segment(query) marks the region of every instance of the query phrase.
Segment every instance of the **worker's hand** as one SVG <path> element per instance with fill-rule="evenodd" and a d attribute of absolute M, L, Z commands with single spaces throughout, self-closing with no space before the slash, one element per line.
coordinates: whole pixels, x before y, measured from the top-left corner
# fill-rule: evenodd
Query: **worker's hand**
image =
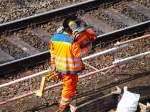
<path fill-rule="evenodd" d="M 60 82 L 58 81 L 62 80 L 63 77 L 61 73 L 57 73 L 57 75 L 54 79 L 55 82 Z"/>
<path fill-rule="evenodd" d="M 56 68 L 54 64 L 50 64 L 52 65 L 48 67 L 49 72 L 53 72 L 56 71 Z"/>
<path fill-rule="evenodd" d="M 54 82 L 59 82 L 62 78 L 62 77 L 61 73 L 55 72 L 54 74 L 50 75 L 48 79 Z"/>
<path fill-rule="evenodd" d="M 90 51 L 92 48 L 92 44 L 88 44 L 88 45 L 82 48 L 81 49 L 81 56 L 83 57 L 87 55 Z"/>

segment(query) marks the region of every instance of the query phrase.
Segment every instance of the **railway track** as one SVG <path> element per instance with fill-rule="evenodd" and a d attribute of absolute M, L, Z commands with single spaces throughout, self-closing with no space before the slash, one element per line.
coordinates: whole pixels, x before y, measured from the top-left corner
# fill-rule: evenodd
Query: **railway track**
<path fill-rule="evenodd" d="M 0 50 L 0 70 L 1 74 L 3 74 L 18 70 L 18 69 L 25 68 L 44 62 L 48 60 L 50 55 L 48 49 L 48 40 L 49 42 L 48 35 L 53 32 L 54 32 L 57 26 L 59 26 L 62 19 L 69 15 L 74 15 L 72 14 L 80 15 L 88 24 L 94 28 L 97 33 L 98 38 L 95 42 L 95 46 L 101 42 L 111 41 L 116 39 L 125 35 L 138 34 L 139 32 L 142 34 L 149 29 L 150 23 L 150 13 L 149 8 L 136 2 L 131 1 L 127 2 L 127 1 L 114 0 L 110 2 L 110 0 L 104 0 L 100 1 L 92 0 L 87 1 L 83 2 L 77 4 L 62 8 L 57 9 L 39 14 L 29 17 L 24 18 L 6 23 L 0 24 L 0 32 L 1 36 L 0 43 L 1 43 Z M 123 5 L 122 11 L 120 9 L 121 5 Z M 136 12 L 133 16 L 132 12 Z M 116 4 L 119 7 L 115 7 Z M 53 24 L 56 23 L 56 25 Z"/>
<path fill-rule="evenodd" d="M 49 59 L 48 43 L 49 39 L 47 37 L 51 32 L 55 32 L 56 27 L 60 25 L 60 21 L 66 17 L 68 13 L 79 15 L 90 25 L 94 28 L 97 33 L 98 37 L 94 44 L 97 46 L 101 43 L 102 45 L 103 41 L 106 45 L 110 41 L 117 40 L 121 37 L 129 35 L 142 35 L 145 33 L 149 33 L 150 20 L 149 17 L 148 7 L 132 1 L 127 2 L 123 2 L 119 0 L 107 1 L 109 0 L 98 2 L 100 1 L 91 0 L 82 3 L 64 8 L 58 9 L 44 13 L 14 21 L 14 22 L 5 23 L 0 25 L 0 33 L 2 38 L 0 40 L 1 45 L 0 50 L 1 54 L 4 58 L 0 59 L 4 62 L 0 62 L 0 75 L 19 69 L 24 68 L 35 65 L 39 63 L 43 63 Z M 127 78 L 120 80 L 120 76 L 115 76 L 113 72 L 107 71 L 102 73 L 103 81 L 97 77 L 88 77 L 89 82 L 81 81 L 79 89 L 83 91 L 79 92 L 77 97 L 81 102 L 78 104 L 84 105 L 90 99 L 95 95 L 101 94 L 102 90 L 106 90 L 111 88 L 117 85 L 133 81 L 133 80 L 144 77 L 148 77 L 149 73 L 147 72 L 144 74 L 136 74 L 130 73 Z M 22 82 L 18 84 L 12 84 L 5 88 L 1 89 L 0 93 L 2 97 L 0 97 L 1 103 L 13 100 L 18 96 L 21 98 L 25 95 L 26 96 L 34 94 L 33 90 L 37 90 L 37 85 L 39 85 L 40 77 L 31 80 Z M 15 107 L 22 107 L 23 110 L 34 107 L 33 111 L 43 112 L 49 105 L 43 105 L 43 110 L 41 106 L 41 101 L 33 96 L 33 99 L 23 100 L 19 102 L 11 102 L 7 104 L 1 107 L 6 109 L 9 108 L 16 112 Z M 106 62 L 103 66 L 96 62 L 106 61 L 108 57 L 106 55 L 106 59 L 102 58 L 96 59 L 88 62 L 90 65 L 94 65 L 91 71 L 91 67 L 87 68 L 90 73 L 93 69 L 100 69 L 105 66 L 111 64 Z M 89 90 L 89 84 L 87 83 L 95 81 L 96 85 L 101 85 L 101 88 L 95 88 L 95 86 L 91 85 L 94 90 L 88 91 L 84 93 L 84 89 Z M 144 44 L 140 42 L 144 49 L 139 48 L 138 51 L 132 50 L 137 53 L 141 53 L 145 51 L 149 51 L 149 46 L 143 46 L 149 44 Z M 50 100 L 57 99 L 58 97 L 54 98 L 58 92 L 56 89 L 57 92 L 52 91 Z M 136 65 L 143 63 L 148 64 L 148 59 L 143 59 L 144 62 L 139 63 Z M 131 52 L 127 55 L 122 54 L 123 56 L 136 55 L 130 51 Z M 104 79 L 109 77 L 111 83 L 109 83 Z M 36 107 L 40 104 L 39 110 L 38 111 Z M 99 79 L 99 82 L 98 82 L 93 78 Z M 121 4 L 123 6 L 121 11 L 120 8 Z M 21 109 L 18 108 L 18 112 L 20 112 Z M 86 96 L 87 98 L 80 100 Z M 22 102 L 23 106 L 19 106 Z M 49 85 L 54 84 L 50 82 Z M 91 92 L 96 91 L 95 94 Z M 37 103 L 35 105 L 32 101 Z M 79 10 L 76 12 L 77 7 Z M 130 2 L 132 4 L 126 4 Z M 133 16 L 132 13 L 136 13 Z M 115 72 L 118 72 L 117 68 Z M 13 80 L 18 81 L 14 78 Z M 107 73 L 108 77 L 105 75 Z M 14 104 L 14 107 L 11 105 Z M 138 9 L 142 9 L 142 11 Z M 4 83 L 8 81 L 6 80 Z M 111 81 L 114 80 L 112 83 Z M 111 4 L 114 3 L 114 5 Z M 123 68 L 120 69 L 123 70 Z"/>
<path fill-rule="evenodd" d="M 113 65 L 108 66 L 109 64 L 104 60 L 107 66 L 104 68 L 102 68 L 106 65 L 99 67 L 96 64 L 94 68 L 94 62 L 89 64 L 93 66 L 95 71 L 88 69 L 91 71 L 81 76 L 80 77 L 80 81 L 83 83 L 79 83 L 79 87 L 78 88 L 79 90 L 77 94 L 78 103 L 79 107 L 81 105 L 87 104 L 87 101 L 90 102 L 92 98 L 97 98 L 96 96 L 101 94 L 103 95 L 108 93 L 103 93 L 102 91 L 108 90 L 112 88 L 121 84 L 128 83 L 138 79 L 145 79 L 149 77 L 149 67 L 148 63 L 149 51 L 147 51 L 147 48 L 145 53 L 142 53 L 144 49 L 142 50 L 143 49 L 138 49 L 138 51 L 141 50 L 141 54 L 138 54 L 134 56 L 133 57 L 131 53 L 131 57 L 128 57 L 129 55 L 124 59 L 119 60 L 121 61 L 116 61 L 112 64 L 115 64 Z M 32 78 L 36 80 L 36 76 L 37 77 L 41 78 L 39 76 L 48 72 L 47 70 L 36 74 L 12 81 L 5 84 L 0 85 L 0 88 L 5 88 L 1 91 L 11 90 L 11 93 L 6 93 L 4 92 L 0 93 L 3 96 L 0 103 L 0 107 L 6 104 L 7 105 L 8 103 L 9 107 L 8 105 L 9 108 L 13 108 L 13 110 L 17 111 L 16 108 L 11 107 L 11 102 L 15 105 L 22 105 L 15 101 L 23 98 L 28 97 L 35 94 L 34 87 L 34 86 L 31 86 L 32 85 L 32 80 L 29 80 Z M 29 99 L 28 101 L 20 100 L 24 106 L 28 104 L 28 106 L 23 108 L 29 108 L 34 107 L 33 112 L 36 111 L 42 112 L 47 109 L 50 111 L 49 109 L 51 109 L 49 105 L 47 103 L 41 106 L 37 107 L 37 98 L 34 99 L 34 96 L 32 97 L 36 103 L 36 105 L 32 104 Z M 109 49 L 105 50 L 107 51 L 98 52 L 95 54 L 93 54 L 82 59 L 84 60 L 88 60 L 93 57 L 97 64 L 98 64 L 101 64 L 97 62 L 103 62 L 102 61 L 98 59 L 97 61 L 96 57 L 98 56 L 105 55 L 105 59 L 107 57 L 106 54 L 107 54 L 118 51 L 118 48 L 113 48 Z M 58 92 L 56 88 L 57 87 L 61 86 L 62 83 L 58 83 L 53 85 L 49 84 L 47 88 L 46 86 L 46 90 L 51 89 L 52 89 L 48 95 L 50 94 L 51 99 L 46 99 L 46 101 L 52 101 L 51 104 L 54 100 L 54 103 L 57 98 L 55 95 L 59 93 Z M 145 36 L 140 37 L 117 44 L 121 48 L 125 49 L 129 45 L 126 46 L 127 43 L 131 43 L 134 41 L 138 41 L 142 39 L 145 42 L 148 38 L 149 40 L 149 35 L 145 35 Z M 120 74 L 118 70 L 116 69 L 119 67 L 115 66 L 117 65 L 121 66 L 122 64 L 128 63 L 128 62 L 132 64 L 127 66 L 135 68 L 128 71 L 130 73 L 128 74 L 123 74 L 125 68 L 118 68 L 122 70 L 120 70 L 123 77 L 117 76 Z M 138 57 L 142 57 L 142 62 L 143 60 L 146 65 L 147 66 L 142 66 L 142 64 L 141 64 L 138 69 L 134 67 L 136 65 L 140 65 L 137 63 L 135 64 L 135 61 L 129 62 L 130 61 L 133 59 L 137 61 Z M 145 97 L 147 97 L 147 93 L 149 96 L 149 93 L 136 89 Z M 131 72 L 135 70 L 134 69 L 137 69 L 137 71 L 139 71 L 143 73 L 133 73 Z M 17 93 L 12 93 L 11 89 L 15 90 L 18 87 Z M 32 87 L 30 92 L 29 90 L 27 94 L 27 92 L 28 88 L 28 84 Z M 19 92 L 21 88 L 23 89 L 22 94 L 21 96 Z M 37 83 L 39 86 L 39 81 L 33 83 L 35 84 L 37 89 Z M 148 67 L 146 71 L 146 69 L 142 72 L 142 68 L 145 68 Z M 27 84 L 25 82 L 26 79 L 30 82 Z M 143 58 L 147 55 L 148 55 L 147 59 Z M 114 71 L 118 74 L 118 75 L 114 75 Z M 116 81 L 115 77 L 120 77 Z M 122 47 L 121 47 L 124 43 L 126 45 Z M 56 99 L 54 98 L 53 100 L 53 94 L 56 98 Z M 106 71 L 104 74 L 103 76 L 103 71 Z M 103 79 L 102 81 L 100 77 L 104 78 Z M 133 52 L 136 52 L 135 48 Z M 130 68 L 126 67 L 126 70 Z M 142 86 L 142 82 L 138 82 L 141 84 Z M 148 84 L 148 81 L 144 83 Z M 88 79 L 90 81 L 85 81 Z M 88 84 L 90 82 L 93 84 Z M 14 97 L 12 99 L 12 96 L 16 96 Z M 107 70 L 111 69 L 108 72 Z M 140 85 L 138 84 L 137 88 Z M 53 109 L 56 105 L 52 105 L 54 106 Z M 17 108 L 18 110 L 19 112 L 19 108 Z M 4 106 L 6 109 L 7 107 Z M 143 46 L 145 46 L 144 43 Z M 132 52 L 131 49 L 130 52 Z M 107 80 L 104 79 L 107 78 Z M 147 64 L 145 63 L 148 62 Z M 27 104 L 24 103 L 26 102 Z"/>

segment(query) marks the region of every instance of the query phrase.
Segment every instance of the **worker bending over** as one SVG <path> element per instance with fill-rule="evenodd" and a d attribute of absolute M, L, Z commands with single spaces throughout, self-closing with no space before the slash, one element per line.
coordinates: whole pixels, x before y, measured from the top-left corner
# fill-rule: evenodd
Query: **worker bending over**
<path fill-rule="evenodd" d="M 87 54 L 90 49 L 89 45 L 90 46 L 92 42 L 87 42 L 86 40 L 86 44 L 82 45 L 81 44 L 85 43 L 82 41 L 78 41 L 80 37 L 81 36 L 85 38 L 86 37 L 90 36 L 96 39 L 96 36 L 94 32 L 90 28 L 89 32 L 80 27 L 80 20 L 75 16 L 71 16 L 64 20 L 63 25 L 63 31 L 52 36 L 50 43 L 51 62 L 51 66 L 50 70 L 59 72 L 61 77 L 63 78 L 63 89 L 61 94 L 61 98 L 59 106 L 59 110 L 58 108 L 57 112 L 67 112 L 67 108 L 68 109 L 76 90 L 78 79 L 78 73 L 82 71 L 84 69 L 84 65 L 81 58 L 86 54 Z M 82 35 L 79 34 L 81 34 L 82 31 Z"/>

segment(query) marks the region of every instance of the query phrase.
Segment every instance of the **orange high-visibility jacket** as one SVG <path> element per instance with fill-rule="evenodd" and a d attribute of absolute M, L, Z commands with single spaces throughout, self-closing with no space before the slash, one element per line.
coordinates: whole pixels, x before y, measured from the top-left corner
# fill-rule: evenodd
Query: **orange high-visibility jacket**
<path fill-rule="evenodd" d="M 57 71 L 64 74 L 76 74 L 82 70 L 84 66 L 82 61 L 81 58 L 81 52 L 80 45 L 77 43 L 73 43 L 73 40 L 69 34 L 55 34 L 51 39 L 50 45 L 51 59 L 51 63 L 54 64 L 55 64 L 56 68 Z"/>

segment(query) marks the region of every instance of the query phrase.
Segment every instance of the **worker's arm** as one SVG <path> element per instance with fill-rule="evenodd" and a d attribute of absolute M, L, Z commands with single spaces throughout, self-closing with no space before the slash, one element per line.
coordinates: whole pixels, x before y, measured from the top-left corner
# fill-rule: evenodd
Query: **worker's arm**
<path fill-rule="evenodd" d="M 90 44 L 89 44 L 81 49 L 81 53 L 82 57 L 88 54 L 92 47 L 92 43 Z"/>
<path fill-rule="evenodd" d="M 85 31 L 89 33 L 88 34 L 90 38 L 90 39 L 92 43 L 95 39 L 96 40 L 97 37 L 96 34 L 92 28 L 89 28 Z"/>
<path fill-rule="evenodd" d="M 56 67 L 55 69 L 55 60 L 54 47 L 52 41 L 50 41 L 50 55 L 51 53 L 50 62 L 50 69 L 49 67 L 50 71 L 55 71 Z"/>
<path fill-rule="evenodd" d="M 77 42 L 76 42 L 72 44 L 72 52 L 75 57 L 78 58 L 85 56 L 90 50 L 91 49 L 91 45 L 88 45 L 82 48 L 80 48 L 80 44 Z"/>

